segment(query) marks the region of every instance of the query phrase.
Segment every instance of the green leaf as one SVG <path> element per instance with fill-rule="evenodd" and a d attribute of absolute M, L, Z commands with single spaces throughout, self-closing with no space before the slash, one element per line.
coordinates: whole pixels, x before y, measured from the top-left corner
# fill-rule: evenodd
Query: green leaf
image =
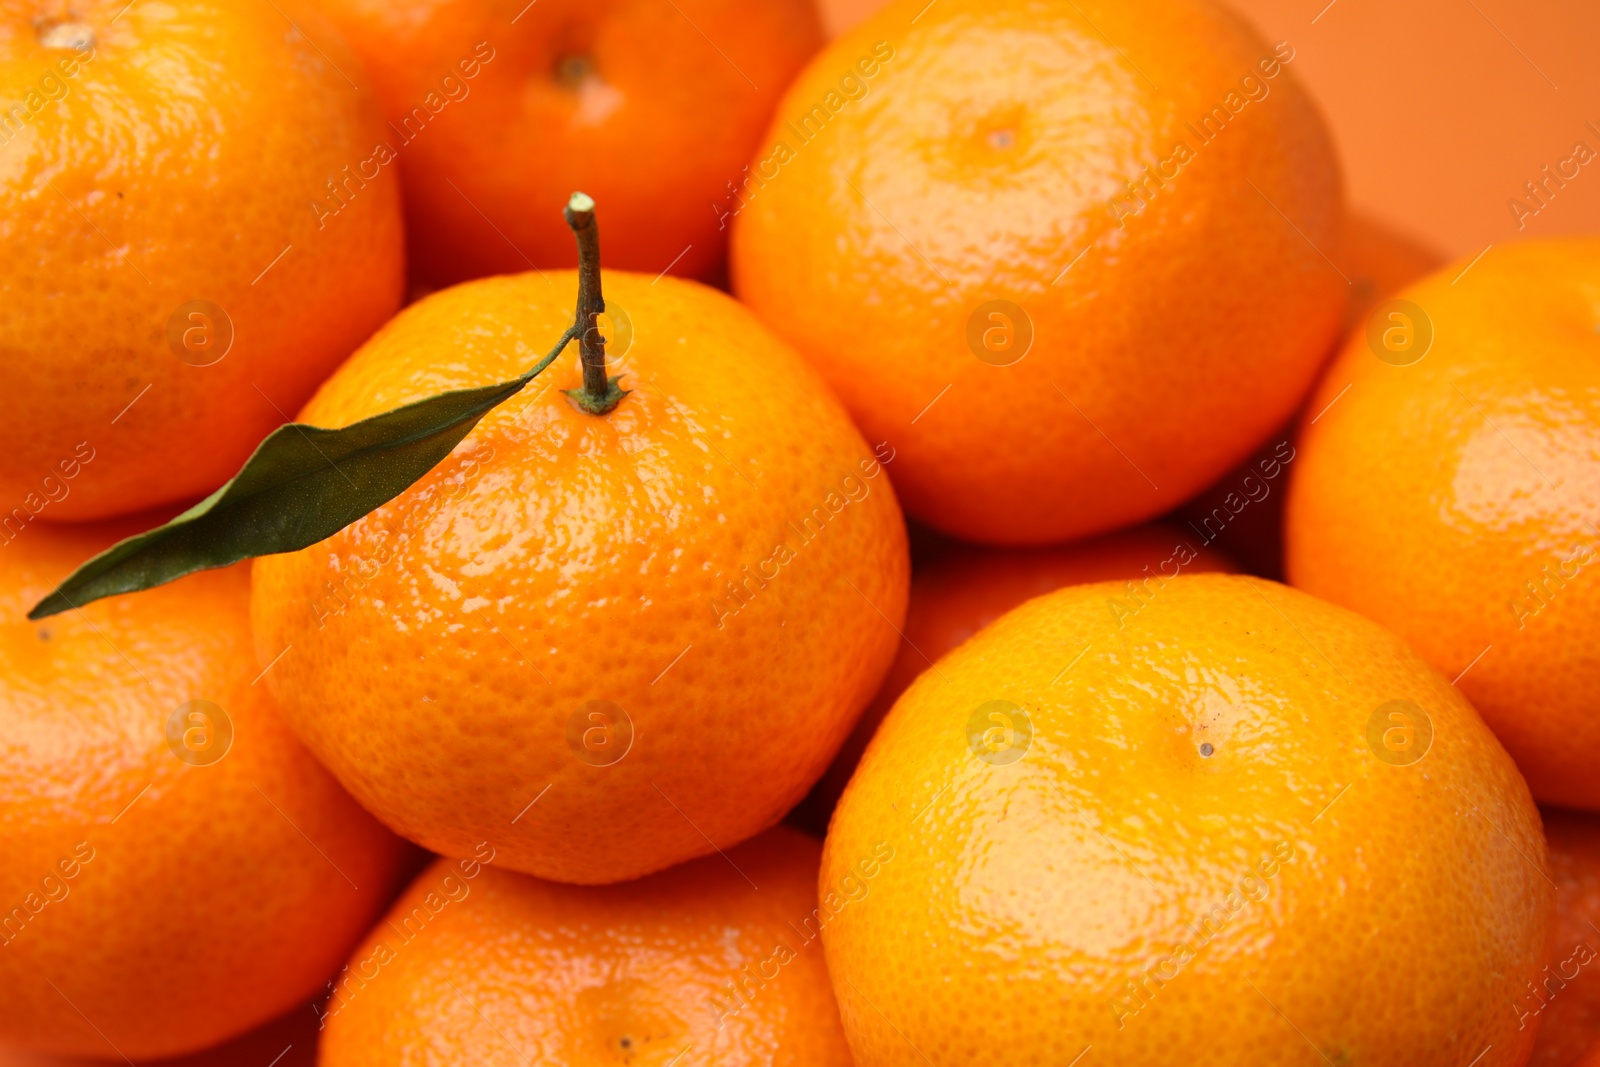
<path fill-rule="evenodd" d="M 519 392 L 558 356 L 577 331 L 569 329 L 549 355 L 519 378 L 491 385 L 454 391 L 417 401 L 336 430 L 288 422 L 267 435 L 235 477 L 206 499 L 160 527 L 123 540 L 81 566 L 28 613 L 34 621 L 109 596 L 152 588 L 196 571 L 227 566 L 247 558 L 298 550 L 322 541 L 400 494 L 445 458 L 485 414 Z"/>

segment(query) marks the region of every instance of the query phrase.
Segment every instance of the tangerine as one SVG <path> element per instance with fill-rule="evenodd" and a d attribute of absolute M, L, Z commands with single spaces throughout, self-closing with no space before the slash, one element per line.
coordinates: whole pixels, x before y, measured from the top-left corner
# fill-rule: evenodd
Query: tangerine
<path fill-rule="evenodd" d="M 801 1067 L 848 1067 L 851 1062 L 817 936 L 828 915 L 818 901 L 819 842 L 786 827 L 777 827 L 720 855 L 704 857 L 638 881 L 616 886 L 578 888 L 507 872 L 473 859 L 441 860 L 422 874 L 342 971 L 327 1012 L 321 1067 L 524 1065 L 534 1060 L 574 1065 L 693 1062 Z"/>
<path fill-rule="evenodd" d="M 582 187 L 607 207 L 608 261 L 613 267 L 712 278 L 724 268 L 730 194 L 784 88 L 823 40 L 812 0 L 767 0 L 755 5 L 728 0 L 414 0 L 319 0 L 366 62 L 390 121 L 388 142 L 404 161 L 406 212 L 414 267 L 431 282 L 448 283 L 482 275 L 575 265 L 571 237 L 556 217 L 527 209 Z"/>
<path fill-rule="evenodd" d="M 1537 799 L 1548 804 L 1600 809 L 1600 780 L 1591 771 L 1600 754 L 1600 719 L 1592 714 L 1593 694 L 1600 685 L 1600 648 L 1592 638 L 1600 615 L 1600 537 L 1595 508 L 1600 499 L 1600 316 L 1600 238 L 1566 238 L 1497 246 L 1476 261 L 1464 260 L 1422 279 L 1376 309 L 1328 370 L 1309 409 L 1321 413 L 1303 428 L 1286 507 L 1286 552 L 1289 581 L 1309 592 L 1361 612 L 1394 630 L 1462 688 L 1517 761 Z"/>
<path fill-rule="evenodd" d="M 1343 208 L 1338 166 L 1324 124 L 1292 72 L 1293 45 L 1264 43 L 1236 16 L 1203 0 L 1138 0 L 1099 8 L 1091 19 L 1074 0 L 897 0 L 830 44 L 789 89 L 747 178 L 732 233 L 732 277 L 737 295 L 817 366 L 868 436 L 896 447 L 895 485 L 912 516 L 961 539 L 1012 545 L 1051 543 L 1114 529 L 1167 512 L 1246 457 L 1301 402 L 1338 331 L 1347 284 L 1321 250 L 1337 249 Z"/>
<path fill-rule="evenodd" d="M 387 901 L 402 872 L 407 849 L 353 801 L 287 730 L 253 664 L 248 618 L 249 572 L 243 566 L 198 574 L 138 596 L 105 601 L 33 624 L 24 616 L 74 565 L 132 529 L 125 526 L 53 527 L 40 523 L 0 553 L 0 732 L 9 747 L 0 780 L 0 955 L 0 1042 L 43 1052 L 110 1058 L 163 1057 L 205 1048 L 264 1023 L 314 995 Z"/>
<path fill-rule="evenodd" d="M 615 370 L 628 394 L 606 415 L 587 414 L 563 391 L 581 382 L 578 353 L 569 350 L 521 396 L 487 415 L 447 461 L 388 504 L 311 549 L 255 561 L 254 618 L 259 662 L 282 660 L 267 677 L 298 734 L 365 806 L 402 834 L 446 856 L 469 856 L 482 841 L 494 842 L 503 866 L 559 881 L 598 883 L 634 878 L 735 843 L 777 822 L 821 775 L 893 660 L 908 582 L 907 533 L 883 467 L 895 456 L 872 451 L 810 367 L 731 298 L 695 283 L 609 271 L 604 280 Z M 442 390 L 498 382 L 522 373 L 573 320 L 574 273 L 485 278 L 431 295 L 398 315 L 321 388 L 301 417 L 335 427 Z"/>
<path fill-rule="evenodd" d="M 289 418 L 328 373 L 399 306 L 404 272 L 399 186 L 392 166 L 358 172 L 382 134 L 382 118 L 360 85 L 361 66 L 314 11 L 234 0 L 129 4 L 123 0 L 3 0 L 0 4 L 0 99 L 24 101 L 0 118 L 0 292 L 9 310 L 0 325 L 0 390 L 13 407 L 0 430 L 0 538 L 8 540 L 36 519 L 86 521 L 205 495 L 230 477 L 264 435 Z"/>
<path fill-rule="evenodd" d="M 1119 582 L 1074 586 L 1028 601 L 943 658 L 906 690 L 882 724 L 837 807 L 824 850 L 822 885 L 833 884 L 883 841 L 894 851 L 865 898 L 823 928 L 824 945 L 855 1061 L 859 1066 L 1066 1062 L 1083 1054 L 1125 1067 L 1171 1063 L 1175 1047 L 1215 1065 L 1320 1062 L 1417 1067 L 1525 1063 L 1534 1037 L 1507 1008 L 1546 958 L 1553 901 L 1538 813 L 1514 764 L 1465 699 L 1401 640 L 1355 614 L 1265 579 L 1184 574 L 1155 589 L 1136 612 L 1107 610 L 1124 592 Z"/>

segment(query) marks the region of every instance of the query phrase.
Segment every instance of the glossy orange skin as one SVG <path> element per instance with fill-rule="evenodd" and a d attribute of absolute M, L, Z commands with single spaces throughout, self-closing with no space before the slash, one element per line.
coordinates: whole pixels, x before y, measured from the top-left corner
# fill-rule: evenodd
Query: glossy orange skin
<path fill-rule="evenodd" d="M 1460 1067 L 1491 1046 L 1479 1064 L 1523 1064 L 1534 1035 L 1518 1030 L 1506 1003 L 1544 961 L 1553 906 L 1538 813 L 1513 763 L 1464 698 L 1397 638 L 1361 617 L 1269 581 L 1235 575 L 1178 576 L 1118 623 L 1108 601 L 1126 596 L 1120 582 L 1075 586 L 1027 602 L 945 657 L 908 688 L 880 728 L 840 803 L 826 842 L 821 884 L 829 885 L 882 841 L 894 849 L 865 900 L 843 910 L 822 937 L 857 1065 L 1068 1062 L 1089 1045 L 1094 1059 L 1127 1067 L 1185 1062 L 1234 1066 L 1320 1061 L 1388 1067 Z M 1432 722 L 1432 746 L 1409 766 L 1380 762 L 1366 741 L 1369 716 L 1392 699 L 1412 700 Z M 1020 704 L 1031 718 L 1031 746 L 1009 764 L 977 760 L 967 738 L 971 712 L 998 698 Z"/>
<path fill-rule="evenodd" d="M 577 264 L 573 241 L 559 214 L 541 209 L 582 188 L 605 207 L 606 261 L 609 267 L 701 278 L 716 274 L 725 262 L 727 182 L 738 180 L 785 86 L 823 41 L 813 0 L 539 0 L 318 0 L 366 61 L 390 120 L 390 140 L 401 157 L 414 269 L 428 280 L 445 283 L 490 274 Z M 437 114 L 419 127 L 413 112 L 417 107 Z"/>
<path fill-rule="evenodd" d="M 823 772 L 893 660 L 909 580 L 905 527 L 883 466 L 809 367 L 728 296 L 694 283 L 607 271 L 607 307 L 627 309 L 636 336 L 612 368 L 632 392 L 603 418 L 582 413 L 562 392 L 582 383 L 574 345 L 524 393 L 488 415 L 445 462 L 394 501 L 312 549 L 255 561 L 256 653 L 263 664 L 293 647 L 268 677 L 296 731 L 362 803 L 402 834 L 444 855 L 469 856 L 481 840 L 494 842 L 504 866 L 560 881 L 599 883 L 637 877 L 738 842 L 777 822 Z M 399 315 L 328 382 L 301 414 L 317 425 L 338 425 L 441 390 L 505 380 L 532 365 L 571 321 L 574 273 L 489 278 L 432 295 Z M 586 731 L 591 699 L 620 705 L 635 731 L 627 749 L 618 714 Z M 623 753 L 619 762 L 594 766 L 579 757 L 588 743 Z"/>
<path fill-rule="evenodd" d="M 822 831 L 878 725 L 906 687 L 935 662 L 1007 612 L 1033 597 L 1067 586 L 1109 580 L 1140 581 L 1150 574 L 1233 572 L 1238 568 L 1221 552 L 1205 549 L 1197 538 L 1178 529 L 1152 524 L 1065 546 L 1028 549 L 998 549 L 958 544 L 944 546 L 929 564 L 914 571 L 899 650 L 880 689 L 821 780 L 794 815 L 798 823 Z"/>
<path fill-rule="evenodd" d="M 676 1056 L 717 1067 L 849 1067 L 850 1061 L 815 927 L 819 842 L 779 826 L 743 845 L 622 886 L 580 888 L 541 881 L 469 860 L 441 860 L 423 873 L 353 957 L 328 1005 L 320 1067 L 443 1067 L 467 1062 L 488 1067 L 549 1063 L 586 1067 L 623 1063 L 666 1064 Z"/>
<path fill-rule="evenodd" d="M 1309 387 L 1339 325 L 1346 283 L 1313 246 L 1336 248 L 1343 203 L 1337 164 L 1323 124 L 1286 65 L 1236 17 L 1199 0 L 1082 5 L 1068 0 L 941 0 L 916 19 L 926 0 L 898 0 L 831 44 L 786 94 L 753 172 L 766 179 L 735 218 L 731 273 L 737 295 L 817 365 L 870 439 L 888 439 L 901 454 L 894 477 L 909 514 L 963 540 L 1020 545 L 1066 540 L 1124 526 L 1165 512 L 1233 466 L 1290 413 Z M 1033 327 L 1032 347 L 1007 367 L 980 360 L 986 320 L 1002 348 L 1018 317 L 987 319 L 982 306 L 997 299 L 1019 305 Z M 1258 95 L 1207 144 L 1186 127 L 1250 77 Z M 1181 141 L 1192 158 L 1166 168 L 1176 176 L 1142 201 L 1127 183 L 1178 155 Z M 836 111 L 809 141 L 796 135 L 805 113 Z M 855 73 L 856 100 L 840 96 L 840 78 Z"/>
<path fill-rule="evenodd" d="M 1286 543 L 1289 578 L 1301 588 L 1364 613 L 1396 631 L 1460 686 L 1505 744 L 1542 802 L 1592 810 L 1600 807 L 1600 720 L 1592 713 L 1600 676 L 1600 646 L 1593 640 L 1600 613 L 1600 529 L 1595 528 L 1600 491 L 1600 316 L 1593 294 L 1600 285 L 1600 238 L 1571 238 L 1497 246 L 1463 274 L 1467 260 L 1448 267 L 1398 294 L 1423 308 L 1436 334 L 1431 350 L 1411 366 L 1394 366 L 1377 359 L 1364 334 L 1352 338 L 1323 380 L 1309 410 L 1328 409 L 1302 433 L 1287 505 Z"/>
<path fill-rule="evenodd" d="M 248 570 L 240 568 L 203 573 L 152 591 L 30 623 L 24 614 L 80 561 L 134 530 L 127 527 L 52 527 L 40 523 L 0 552 L 0 732 L 7 754 L 0 767 L 0 917 L 0 1043 L 54 1053 L 143 1060 L 203 1048 L 250 1029 L 311 997 L 383 906 L 399 877 L 406 847 L 358 807 L 288 731 L 256 677 L 248 625 Z M 233 743 L 219 762 L 197 766 L 178 759 L 166 736 L 168 718 L 189 700 L 210 700 L 233 722 Z"/>
<path fill-rule="evenodd" d="M 1600 935 L 1593 926 L 1600 923 L 1600 820 L 1591 814 L 1548 808 L 1542 812 L 1552 878 L 1557 886 L 1557 910 L 1551 950 L 1544 968 L 1513 1002 L 1514 1015 L 1539 1030 L 1529 1067 L 1572 1067 L 1600 1037 Z"/>
<path fill-rule="evenodd" d="M 323 184 L 369 155 L 383 125 L 370 94 L 353 89 L 362 72 L 335 32 L 313 13 L 241 0 L 180 0 L 156 5 L 94 0 L 69 5 L 53 0 L 0 1 L 0 101 L 22 100 L 47 77 L 60 102 L 47 104 L 0 151 L 0 335 L 0 390 L 12 409 L 0 430 L 0 512 L 10 533 L 32 521 L 97 519 L 203 495 L 230 477 L 264 435 L 293 414 L 328 372 L 399 306 L 404 271 L 399 186 L 393 167 L 384 169 L 337 214 L 319 219 L 310 202 L 328 199 Z M 177 358 L 168 340 L 169 319 L 222 341 L 217 320 L 186 321 L 179 308 L 195 299 L 211 301 L 232 321 L 233 343 L 219 361 L 201 367 Z M 92 57 L 80 62 L 71 48 L 51 47 L 75 26 L 93 37 Z"/>

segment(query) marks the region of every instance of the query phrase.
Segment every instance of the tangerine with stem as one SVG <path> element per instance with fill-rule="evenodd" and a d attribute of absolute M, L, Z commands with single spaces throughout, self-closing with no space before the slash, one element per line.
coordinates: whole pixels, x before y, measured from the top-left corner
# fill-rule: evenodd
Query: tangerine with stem
<path fill-rule="evenodd" d="M 462 856 L 489 840 L 506 866 L 560 881 L 599 883 L 631 878 L 731 845 L 778 821 L 820 775 L 882 678 L 897 645 L 909 577 L 905 528 L 880 458 L 811 369 L 730 297 L 690 282 L 607 271 L 606 313 L 628 315 L 632 340 L 607 354 L 629 391 L 601 415 L 571 395 L 597 367 L 568 349 L 524 396 L 487 414 L 450 459 L 392 501 L 311 549 L 256 560 L 253 609 L 260 662 L 281 658 L 267 677 L 296 731 L 362 803 L 400 833 L 447 855 Z M 336 427 L 440 390 L 502 380 L 523 371 L 532 352 L 573 324 L 578 271 L 484 279 L 435 294 L 402 312 L 326 383 L 302 414 L 309 422 Z"/>

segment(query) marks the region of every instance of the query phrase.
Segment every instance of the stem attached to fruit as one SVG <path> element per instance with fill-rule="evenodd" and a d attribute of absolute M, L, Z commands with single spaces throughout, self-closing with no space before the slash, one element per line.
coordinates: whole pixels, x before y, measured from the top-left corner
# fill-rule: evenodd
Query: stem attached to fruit
<path fill-rule="evenodd" d="M 597 316 L 605 310 L 601 281 L 598 228 L 595 218 L 595 201 L 585 193 L 574 192 L 563 213 L 577 240 L 579 259 L 579 283 L 575 321 L 584 381 L 582 389 L 569 390 L 567 394 L 583 411 L 600 416 L 613 409 L 628 392 L 617 387 L 618 377 L 608 378 L 606 373 L 605 340 L 598 327 Z"/>

